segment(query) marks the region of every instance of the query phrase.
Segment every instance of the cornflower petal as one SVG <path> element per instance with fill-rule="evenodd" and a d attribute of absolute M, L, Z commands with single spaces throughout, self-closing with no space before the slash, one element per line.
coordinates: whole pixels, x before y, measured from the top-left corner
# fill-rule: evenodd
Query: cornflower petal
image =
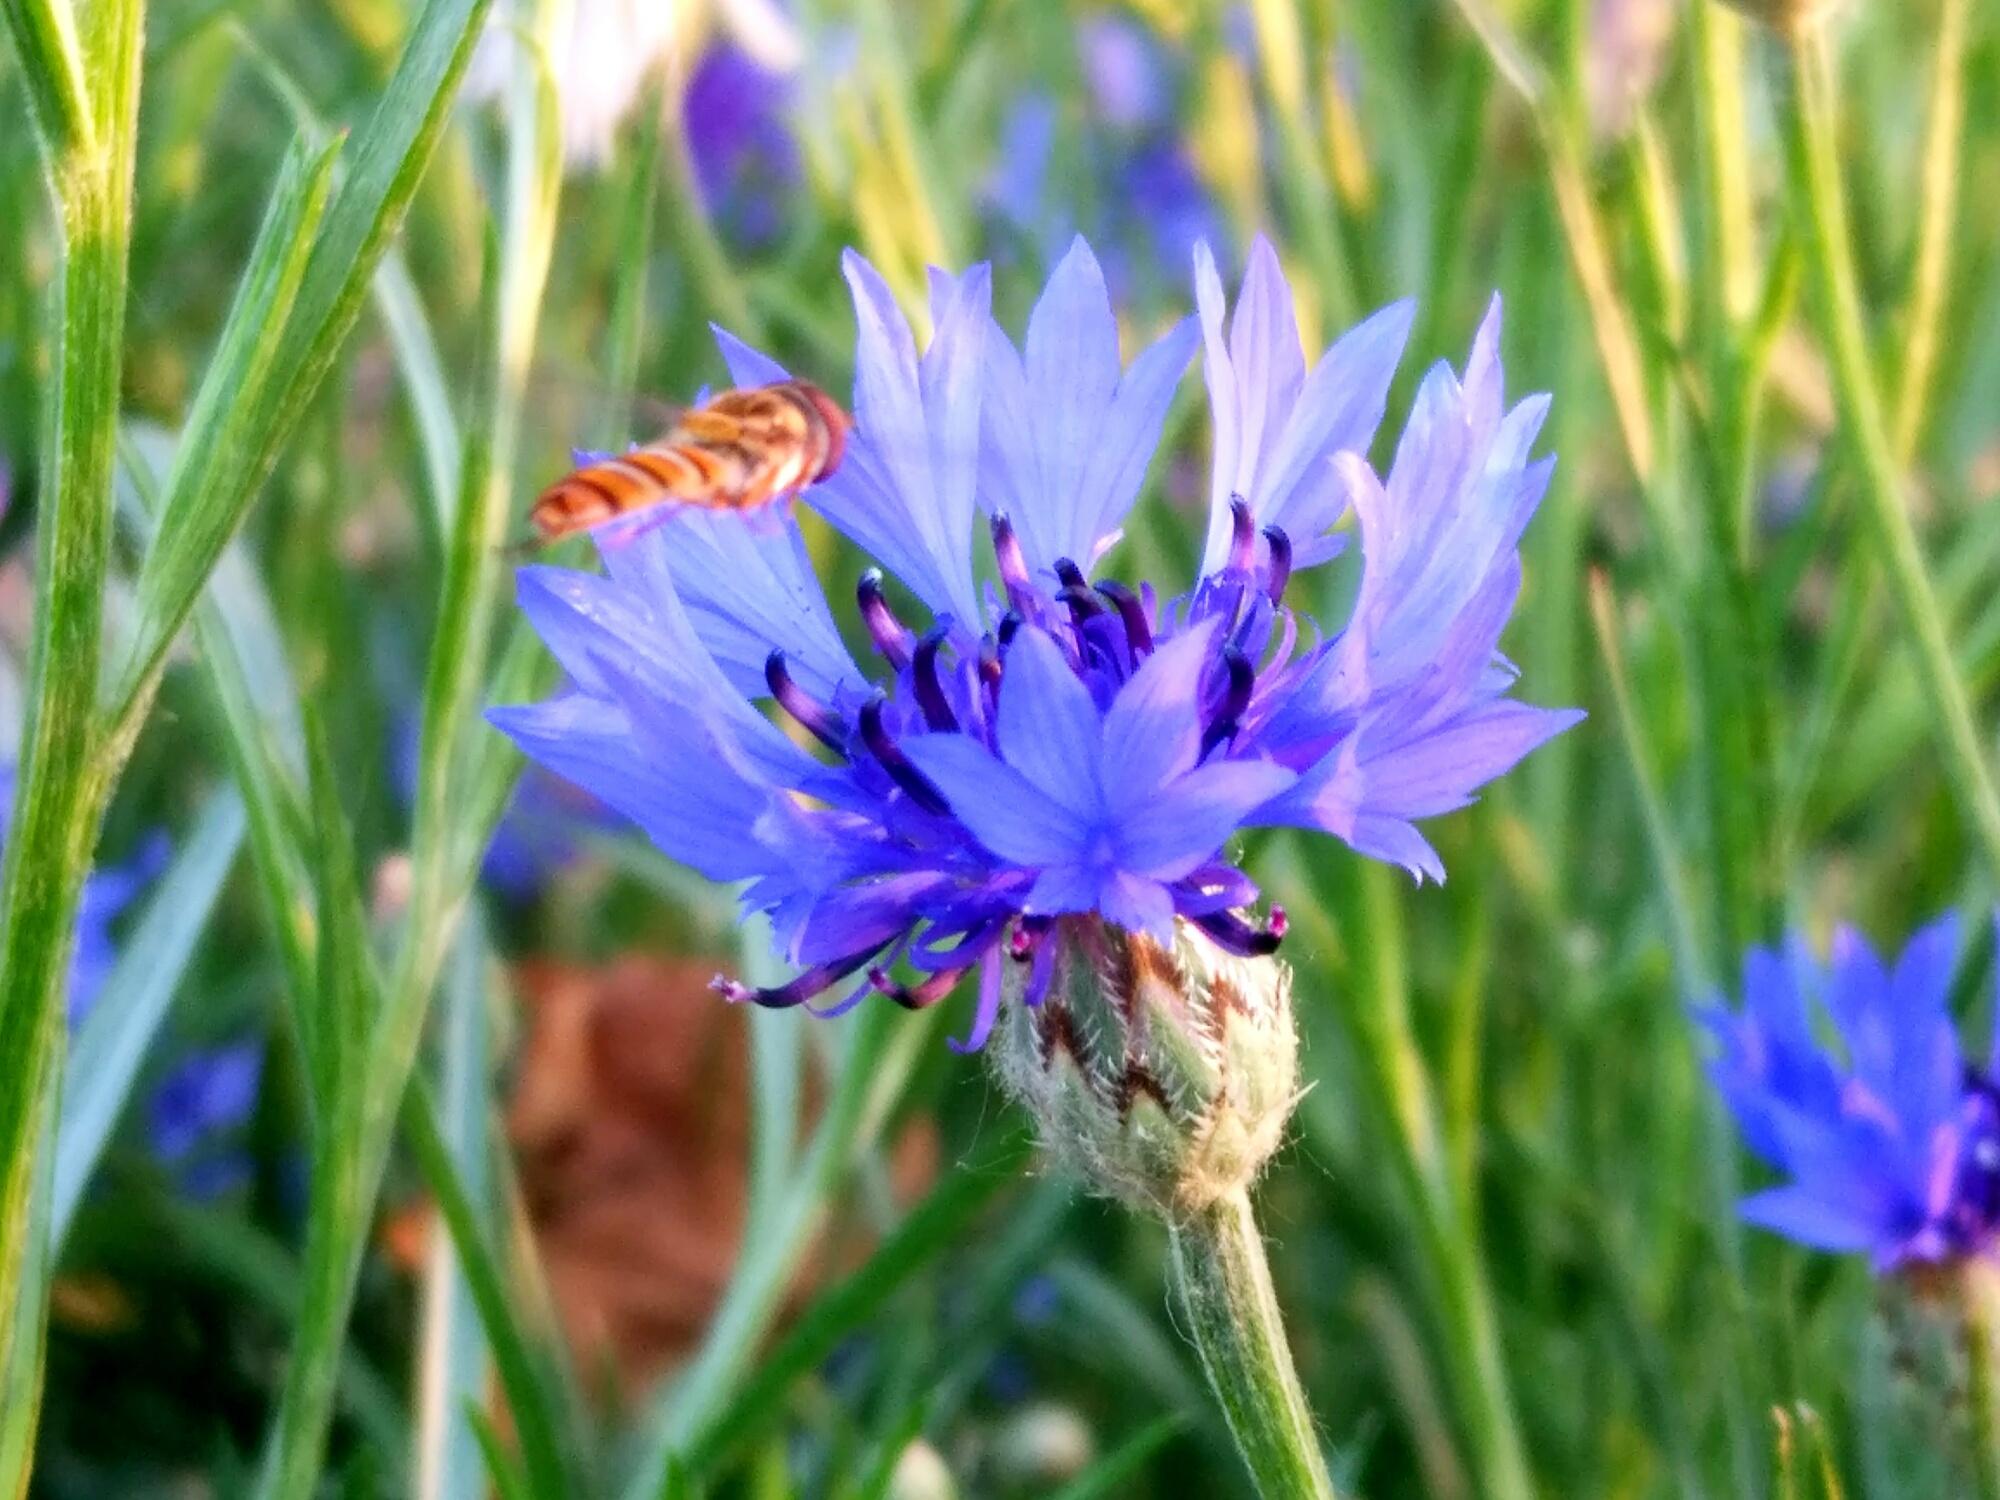
<path fill-rule="evenodd" d="M 1101 719 L 1092 697 L 1052 638 L 1037 626 L 1027 626 L 1018 633 L 1007 655 L 997 714 L 997 735 L 1001 756 L 1050 802 L 1077 818 L 1093 818 L 1103 806 L 1104 795 L 1099 777 L 1101 753 Z"/>
<path fill-rule="evenodd" d="M 978 456 L 979 383 L 991 282 L 985 266 L 975 267 L 932 302 L 935 336 L 920 363 L 912 335 L 886 284 L 866 262 L 850 251 L 843 262 L 853 294 L 858 332 L 853 432 L 840 469 L 812 489 L 812 502 L 824 517 L 897 574 L 934 612 L 968 622 L 980 619 L 971 566 L 971 523 Z"/>
<path fill-rule="evenodd" d="M 1205 368 L 1215 432 L 1209 527 L 1204 552 L 1203 573 L 1214 574 L 1228 563 L 1233 532 L 1232 501 L 1245 500 L 1257 527 L 1277 526 L 1292 540 L 1296 567 L 1310 567 L 1335 555 L 1340 543 L 1326 534 L 1346 509 L 1346 497 L 1328 462 L 1341 451 L 1365 452 L 1374 439 L 1414 316 L 1414 305 L 1404 301 L 1382 310 L 1337 341 L 1307 375 L 1291 295 L 1274 248 L 1261 235 L 1253 244 L 1238 302 L 1225 332 L 1226 300 L 1211 252 L 1198 245 L 1195 258 L 1196 291 L 1205 344 Z"/>
<path fill-rule="evenodd" d="M 1138 495 L 1175 387 L 1185 371 L 1198 334 L 1188 319 L 1139 356 L 1129 371 L 1120 368 L 1118 328 L 1101 268 L 1080 236 L 1059 264 L 1031 317 L 1023 355 L 997 326 L 988 327 L 982 447 L 985 504 L 990 513 L 1008 515 L 1031 569 L 1050 577 L 1058 560 L 1071 559 L 1086 567 L 1109 545 Z"/>

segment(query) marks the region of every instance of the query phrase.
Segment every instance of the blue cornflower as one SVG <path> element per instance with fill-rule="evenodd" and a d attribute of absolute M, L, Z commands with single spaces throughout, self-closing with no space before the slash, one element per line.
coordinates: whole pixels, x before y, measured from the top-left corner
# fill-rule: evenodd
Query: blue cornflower
<path fill-rule="evenodd" d="M 1052 262 L 1080 229 L 1096 241 L 1111 285 L 1123 293 L 1141 272 L 1178 272 L 1201 240 L 1216 240 L 1226 232 L 1221 216 L 1188 151 L 1175 99 L 1189 83 L 1170 50 L 1151 31 L 1127 16 L 1107 13 L 1090 17 L 1076 29 L 1077 54 L 1086 87 L 1076 96 L 1085 101 L 1081 112 L 1060 112 L 1054 96 L 1031 88 L 1013 98 L 1001 119 L 998 163 L 986 186 L 984 201 L 995 217 Z"/>
<path fill-rule="evenodd" d="M 1578 716 L 1516 703 L 1497 641 L 1519 586 L 1518 536 L 1546 486 L 1550 464 L 1528 457 L 1547 402 L 1504 405 L 1495 304 L 1461 377 L 1442 364 L 1426 378 L 1386 479 L 1366 462 L 1412 315 L 1405 304 L 1375 315 L 1307 369 L 1276 253 L 1260 241 L 1232 320 L 1208 256 L 1198 262 L 1200 312 L 1125 365 L 1099 262 L 1080 238 L 1051 276 L 1019 349 L 990 321 L 988 270 L 931 275 L 931 344 L 921 352 L 885 283 L 858 255 L 845 259 L 858 322 L 853 434 L 843 464 L 803 500 L 897 575 L 931 623 L 913 629 L 874 569 L 862 576 L 854 606 L 881 671 L 863 670 L 844 643 L 795 521 L 755 528 L 732 515 L 685 510 L 642 536 L 604 545 L 605 576 L 535 566 L 519 573 L 520 603 L 571 679 L 558 698 L 491 714 L 528 754 L 636 821 L 663 850 L 715 880 L 744 882 L 745 905 L 767 912 L 798 978 L 768 990 L 722 985 L 731 997 L 787 1007 L 853 981 L 845 1006 L 876 990 L 912 1007 L 934 1003 L 977 968 L 980 1000 L 966 1047 L 982 1045 L 1001 1006 L 1003 964 L 1028 962 L 1024 1001 L 1040 1001 L 1058 917 L 1089 914 L 1163 943 L 1184 919 L 1236 954 L 1269 953 L 1283 933 L 1282 912 L 1261 926 L 1244 914 L 1259 890 L 1225 853 L 1239 828 L 1286 824 L 1335 833 L 1361 851 L 1441 879 L 1441 864 L 1412 822 L 1450 810 Z M 1091 576 L 1142 489 L 1176 385 L 1205 335 L 1216 442 L 1210 557 L 1184 593 Z M 1328 636 L 1286 603 L 1291 573 L 1338 550 L 1330 531 L 1350 501 L 1360 521 L 1361 580 L 1352 619 Z M 720 334 L 733 379 L 746 385 L 783 377 L 775 362 Z M 974 569 L 975 522 L 983 514 L 993 574 Z M 901 960 L 920 976 L 906 986 L 889 972 Z"/>
<path fill-rule="evenodd" d="M 763 66 L 740 47 L 720 41 L 706 51 L 689 80 L 681 102 L 683 130 L 705 209 L 733 238 L 750 247 L 768 244 L 783 228 L 784 205 L 799 184 L 803 169 L 790 115 L 792 84 L 788 75 Z"/>
<path fill-rule="evenodd" d="M 264 1051 L 261 1040 L 252 1039 L 224 1046 L 191 1050 L 182 1056 L 157 1085 L 146 1107 L 149 1141 L 155 1158 L 174 1174 L 184 1194 L 197 1201 L 210 1201 L 248 1182 L 252 1168 L 248 1155 L 229 1141 L 254 1111 L 262 1074 Z"/>
<path fill-rule="evenodd" d="M 1782 953 L 1755 947 L 1743 963 L 1741 1011 L 1714 1004 L 1696 1013 L 1718 1044 L 1708 1070 L 1751 1151 L 1789 1180 L 1743 1200 L 1743 1218 L 1808 1246 L 1838 1252 L 1868 1252 L 1877 1271 L 1948 1260 L 1987 1249 L 2000 1225 L 2000 1051 L 1975 1064 L 1964 1056 L 1947 1003 L 1960 944 L 1960 923 L 1949 915 L 1919 931 L 1891 968 L 1853 929 L 1837 930 L 1828 962 L 1820 964 L 1795 935 Z M 1837 1045 L 1822 1036 L 1821 1018 L 1830 1023 Z"/>

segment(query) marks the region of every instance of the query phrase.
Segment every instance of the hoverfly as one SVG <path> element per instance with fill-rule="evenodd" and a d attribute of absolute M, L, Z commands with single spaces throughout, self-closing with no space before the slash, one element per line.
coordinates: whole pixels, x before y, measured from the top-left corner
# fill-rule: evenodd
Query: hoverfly
<path fill-rule="evenodd" d="M 539 542 L 549 543 L 663 506 L 674 505 L 748 513 L 785 499 L 836 471 L 852 420 L 832 398 L 810 382 L 793 379 L 759 387 L 727 391 L 683 412 L 664 435 L 621 454 L 607 455 L 579 467 L 542 492 L 529 513 Z"/>

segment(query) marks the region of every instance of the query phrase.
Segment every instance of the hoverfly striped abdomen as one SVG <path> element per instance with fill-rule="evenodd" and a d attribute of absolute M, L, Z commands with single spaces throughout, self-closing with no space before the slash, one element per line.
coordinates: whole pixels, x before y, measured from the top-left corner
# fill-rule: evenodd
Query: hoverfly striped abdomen
<path fill-rule="evenodd" d="M 546 490 L 536 501 L 529 518 L 540 538 L 550 542 L 666 503 L 749 512 L 787 498 L 834 471 L 841 458 L 850 421 L 845 411 L 819 388 L 801 379 L 724 393 L 684 413 L 672 428 L 653 441 L 580 467 Z"/>

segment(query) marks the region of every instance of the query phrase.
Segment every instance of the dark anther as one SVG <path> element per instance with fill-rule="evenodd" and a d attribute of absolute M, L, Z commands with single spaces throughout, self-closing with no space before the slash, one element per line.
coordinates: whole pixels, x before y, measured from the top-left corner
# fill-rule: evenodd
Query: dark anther
<path fill-rule="evenodd" d="M 1277 952 L 1288 926 L 1282 907 L 1273 906 L 1269 923 L 1264 928 L 1257 928 L 1231 912 L 1214 913 L 1193 918 L 1196 924 L 1222 948 L 1241 957 L 1262 957 Z"/>
<path fill-rule="evenodd" d="M 870 970 L 869 980 L 876 990 L 898 1005 L 913 1011 L 920 1011 L 946 997 L 970 969 L 962 968 L 940 972 L 912 986 L 901 985 L 885 969 L 878 967 Z"/>
<path fill-rule="evenodd" d="M 1058 558 L 1054 564 L 1054 570 L 1060 582 L 1065 588 L 1080 589 L 1087 589 L 1088 585 L 1084 573 L 1073 560 L 1066 558 Z"/>
<path fill-rule="evenodd" d="M 1130 647 L 1135 657 L 1149 654 L 1153 647 L 1152 628 L 1142 601 L 1133 591 L 1114 580 L 1106 580 L 1096 585 L 1096 592 L 1113 604 L 1122 619 Z"/>
<path fill-rule="evenodd" d="M 1017 535 L 1009 518 L 1004 513 L 993 516 L 991 531 L 997 567 L 1010 603 L 1018 607 L 1024 597 L 1032 592 L 1031 575 Z"/>
<path fill-rule="evenodd" d="M 1106 608 L 1094 591 L 1085 586 L 1066 586 L 1057 592 L 1057 599 L 1070 609 L 1073 624 L 1079 628 L 1089 619 L 1106 613 Z"/>
<path fill-rule="evenodd" d="M 1269 599 L 1275 604 L 1280 602 L 1288 582 L 1292 564 L 1292 547 L 1287 534 L 1277 526 L 1265 527 L 1262 534 L 1269 545 L 1270 561 L 1266 588 Z"/>
<path fill-rule="evenodd" d="M 784 652 L 774 649 L 767 657 L 764 676 L 774 699 L 785 712 L 823 744 L 838 754 L 846 755 L 847 730 L 836 715 L 800 688 L 787 669 Z"/>
<path fill-rule="evenodd" d="M 1205 755 L 1234 736 L 1238 729 L 1241 715 L 1248 707 L 1255 681 L 1255 670 L 1248 658 L 1234 646 L 1224 648 L 1223 659 L 1229 677 L 1222 702 L 1205 730 L 1201 744 L 1201 754 Z"/>
<path fill-rule="evenodd" d="M 857 586 L 857 601 L 863 622 L 877 649 L 895 670 L 900 671 L 910 660 L 909 633 L 891 610 L 883 594 L 881 570 L 872 568 L 862 574 Z"/>
<path fill-rule="evenodd" d="M 1231 497 L 1232 539 L 1227 568 L 1232 571 L 1247 572 L 1253 569 L 1255 560 L 1255 529 L 1254 518 L 1247 502 L 1240 494 Z"/>
<path fill-rule="evenodd" d="M 921 807 L 937 815 L 950 815 L 949 803 L 908 758 L 890 736 L 883 722 L 883 700 L 876 699 L 863 706 L 860 716 L 860 731 L 863 742 L 895 783 Z"/>
<path fill-rule="evenodd" d="M 1003 650 L 1009 646 L 1025 622 L 1024 616 L 1018 611 L 1010 610 L 1002 618 L 997 628 L 996 634 L 998 646 Z"/>
<path fill-rule="evenodd" d="M 943 689 L 938 668 L 938 656 L 948 631 L 941 627 L 932 630 L 920 641 L 914 657 L 912 671 L 916 698 L 928 725 L 934 731 L 957 731 L 960 726 Z"/>

